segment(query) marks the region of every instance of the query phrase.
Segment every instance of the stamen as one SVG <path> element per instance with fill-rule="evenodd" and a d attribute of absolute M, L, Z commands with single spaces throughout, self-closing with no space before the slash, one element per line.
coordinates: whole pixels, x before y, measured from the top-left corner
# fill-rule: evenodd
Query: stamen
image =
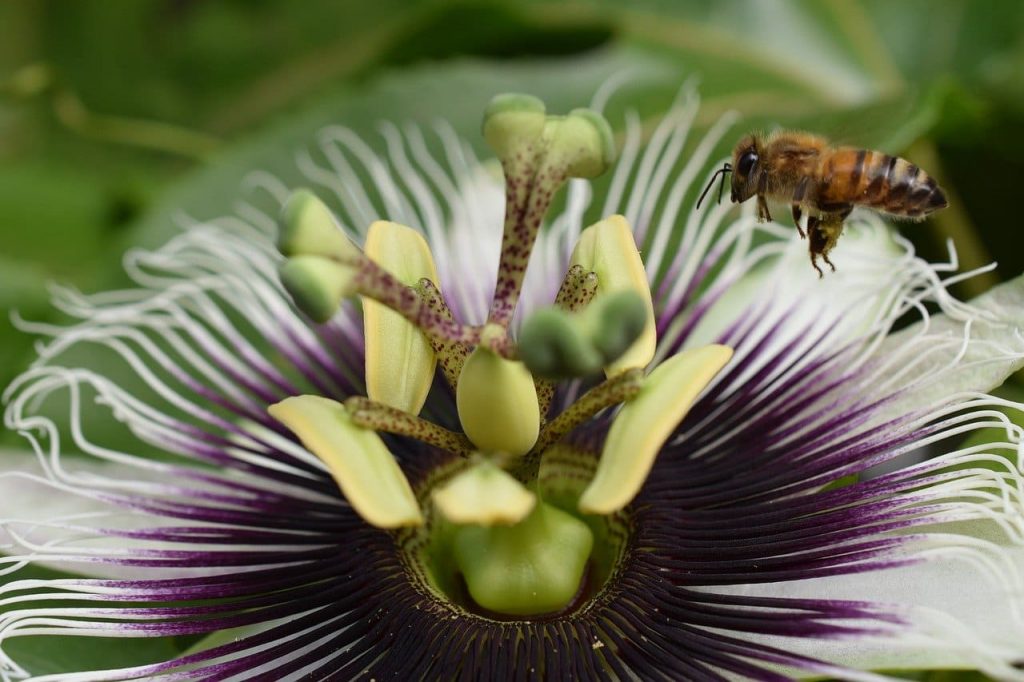
<path fill-rule="evenodd" d="M 461 324 L 435 311 L 419 293 L 416 288 L 405 285 L 389 272 L 364 256 L 355 280 L 358 293 L 383 304 L 413 323 L 429 337 L 447 342 L 473 346 L 480 342 L 480 328 Z M 496 344 L 495 351 L 504 354 L 513 352 L 511 345 Z"/>
<path fill-rule="evenodd" d="M 628 401 L 638 393 L 642 387 L 644 378 L 642 369 L 634 368 L 605 381 L 591 389 L 573 403 L 542 429 L 535 445 L 512 469 L 512 473 L 518 480 L 528 482 L 536 480 L 538 476 L 548 448 L 606 408 Z"/>
<path fill-rule="evenodd" d="M 426 399 L 435 375 L 436 359 L 431 342 L 420 329 L 397 313 L 372 300 L 363 300 L 366 392 L 369 398 L 412 414 L 418 414 Z M 370 226 L 365 245 L 366 256 L 409 285 L 418 285 L 420 281 L 436 281 L 438 277 L 430 249 L 423 237 L 416 230 L 386 221 L 376 221 Z"/>
<path fill-rule="evenodd" d="M 467 358 L 458 381 L 456 396 L 457 408 L 463 429 L 472 442 L 482 451 L 490 453 L 507 453 L 517 458 L 529 451 L 536 441 L 540 423 L 539 405 L 533 379 L 522 363 L 502 358 L 481 345 Z"/>
<path fill-rule="evenodd" d="M 662 446 L 700 394 L 732 356 L 732 349 L 719 345 L 708 346 L 684 351 L 662 362 L 645 380 L 641 391 L 627 403 L 616 417 L 606 438 L 595 476 L 579 500 L 579 508 L 583 513 L 609 514 L 622 509 L 636 496 L 645 481 Z"/>
<path fill-rule="evenodd" d="M 356 424 L 342 404 L 319 396 L 305 395 L 288 398 L 268 408 L 269 414 L 296 434 L 304 446 L 313 453 L 326 465 L 352 508 L 370 524 L 380 528 L 392 528 L 421 525 L 424 520 L 408 480 L 390 452 L 377 434 Z"/>
<path fill-rule="evenodd" d="M 605 381 L 588 391 L 554 419 L 542 430 L 534 447 L 535 451 L 541 452 L 550 445 L 556 443 L 576 428 L 589 420 L 602 410 L 627 401 L 640 392 L 644 382 L 643 370 L 634 368 Z"/>
<path fill-rule="evenodd" d="M 586 307 L 593 298 L 598 286 L 596 273 L 586 271 L 581 265 L 573 265 L 568 270 L 559 289 L 555 299 L 555 307 L 568 312 L 576 312 Z M 535 376 L 535 382 L 542 420 L 545 419 L 553 399 L 556 382 Z"/>
<path fill-rule="evenodd" d="M 390 433 L 411 438 L 463 457 L 468 457 L 475 449 L 473 443 L 463 434 L 451 431 L 417 416 L 361 396 L 355 396 L 346 400 L 344 404 L 354 424 L 373 431 Z"/>
<path fill-rule="evenodd" d="M 475 524 L 480 526 L 511 525 L 521 521 L 535 508 L 537 497 L 512 476 L 491 462 L 483 460 L 456 475 L 453 479 L 434 492 L 433 499 L 448 522 L 459 524 Z"/>
<path fill-rule="evenodd" d="M 466 345 L 455 341 L 451 341 L 434 336 L 428 337 L 446 380 L 453 389 L 457 386 L 459 377 L 466 359 L 469 355 L 471 349 Z M 418 292 L 426 304 L 434 314 L 448 321 L 453 321 L 453 315 L 440 292 L 429 279 L 422 279 L 416 287 Z"/>
<path fill-rule="evenodd" d="M 624 217 L 616 215 L 594 224 L 583 231 L 573 251 L 571 262 L 597 274 L 598 286 L 594 303 L 622 291 L 635 292 L 640 298 L 637 308 L 645 318 L 639 336 L 627 350 L 615 354 L 615 359 L 607 364 L 605 371 L 608 377 L 634 367 L 647 367 L 654 355 L 657 340 L 652 297 L 646 271 L 633 237 L 632 230 Z"/>

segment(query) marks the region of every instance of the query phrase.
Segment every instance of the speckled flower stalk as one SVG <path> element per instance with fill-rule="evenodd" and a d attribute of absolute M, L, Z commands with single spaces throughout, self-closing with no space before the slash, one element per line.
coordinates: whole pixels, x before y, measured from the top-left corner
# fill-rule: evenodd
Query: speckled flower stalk
<path fill-rule="evenodd" d="M 1024 363 L 1024 280 L 1013 280 L 966 304 L 949 297 L 956 262 L 929 266 L 873 215 L 856 216 L 833 257 L 839 272 L 819 282 L 794 231 L 721 206 L 690 210 L 732 117 L 723 119 L 691 149 L 686 145 L 698 98 L 688 91 L 643 143 L 637 116 L 627 116 L 622 154 L 599 206 L 585 179 L 609 164 L 607 132 L 594 112 L 552 118 L 533 97 L 500 97 L 488 111 L 483 132 L 503 167 L 505 189 L 450 130 L 442 130 L 443 160 L 431 157 L 420 133 L 384 128 L 388 154 L 374 157 L 350 131 L 333 127 L 319 135 L 319 154 L 298 157 L 312 190 L 294 193 L 261 174 L 252 179 L 284 206 L 281 222 L 243 203 L 240 215 L 195 225 L 159 251 L 127 256 L 138 289 L 87 296 L 59 288 L 55 304 L 75 321 L 66 327 L 20 322 L 47 339 L 34 366 L 6 390 L 6 425 L 26 435 L 38 457 L 8 460 L 0 474 L 0 520 L 7 535 L 0 600 L 0 670 L 6 680 L 32 676 L 7 643 L 24 636 L 207 636 L 181 655 L 148 665 L 38 679 L 782 679 L 804 675 L 875 680 L 874 669 L 976 667 L 999 679 L 1024 679 L 1024 459 L 1020 431 L 1003 414 L 1020 406 L 985 394 Z M 25 578 L 30 563 L 60 568 L 67 578 Z M 971 432 L 994 427 L 1001 437 L 960 446 Z M 564 213 L 546 215 L 556 192 L 566 192 Z M 110 410 L 120 429 L 97 417 L 95 409 Z"/>

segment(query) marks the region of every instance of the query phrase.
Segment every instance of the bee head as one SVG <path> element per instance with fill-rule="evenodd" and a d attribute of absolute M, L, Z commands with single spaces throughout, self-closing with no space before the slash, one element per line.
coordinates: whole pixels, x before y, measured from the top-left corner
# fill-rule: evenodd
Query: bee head
<path fill-rule="evenodd" d="M 742 203 L 755 194 L 758 186 L 762 169 L 760 163 L 761 152 L 759 139 L 753 135 L 747 135 L 734 147 L 731 168 L 732 172 L 731 191 L 731 201 L 735 203 Z"/>

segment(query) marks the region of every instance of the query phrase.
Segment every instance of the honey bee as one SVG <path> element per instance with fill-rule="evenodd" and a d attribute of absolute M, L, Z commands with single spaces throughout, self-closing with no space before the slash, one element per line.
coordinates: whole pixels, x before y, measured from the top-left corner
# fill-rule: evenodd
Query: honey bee
<path fill-rule="evenodd" d="M 793 218 L 801 238 L 809 238 L 809 252 L 812 265 L 821 277 L 823 273 L 817 262 L 819 256 L 835 271 L 828 256 L 842 233 L 845 219 L 856 205 L 896 217 L 917 220 L 948 205 L 943 191 L 929 175 L 907 160 L 877 151 L 852 147 L 832 147 L 825 138 L 804 132 L 779 131 L 761 136 L 753 134 L 743 137 L 734 148 L 731 162 L 716 171 L 698 201 L 698 208 L 718 176 L 722 176 L 719 197 L 720 202 L 725 173 L 731 173 L 731 202 L 742 203 L 756 195 L 758 221 L 771 220 L 766 199 L 790 203 Z M 806 234 L 800 223 L 805 209 L 808 213 Z"/>

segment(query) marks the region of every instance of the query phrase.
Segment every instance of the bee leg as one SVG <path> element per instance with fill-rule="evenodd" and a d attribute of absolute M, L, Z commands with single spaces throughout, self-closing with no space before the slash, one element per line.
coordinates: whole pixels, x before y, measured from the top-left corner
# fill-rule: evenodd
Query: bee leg
<path fill-rule="evenodd" d="M 802 239 L 806 239 L 806 234 L 801 225 L 802 211 L 799 204 L 793 202 L 792 207 L 792 214 L 794 222 L 799 234 Z"/>
<path fill-rule="evenodd" d="M 801 238 L 806 238 L 806 234 L 801 225 L 801 220 L 802 214 L 801 205 L 805 197 L 809 182 L 809 178 L 804 177 L 797 186 L 792 197 L 792 213 L 795 225 Z"/>
<path fill-rule="evenodd" d="M 759 222 L 767 222 L 772 220 L 764 195 L 759 194 L 757 197 L 757 216 Z"/>
<path fill-rule="evenodd" d="M 822 254 L 822 257 L 825 262 L 830 268 L 832 272 L 836 272 L 836 268 L 829 258 L 826 254 Z M 819 268 L 819 277 L 820 279 L 821 272 Z"/>
<path fill-rule="evenodd" d="M 844 227 L 845 219 L 849 216 L 853 209 L 853 205 L 848 205 L 829 219 L 827 228 L 829 233 L 827 238 L 829 242 L 826 249 L 822 253 L 823 260 L 827 263 L 833 272 L 837 270 L 828 257 L 828 254 L 834 246 L 842 232 Z"/>
<path fill-rule="evenodd" d="M 818 256 L 824 252 L 825 246 L 825 241 L 823 235 L 819 232 L 818 227 L 821 221 L 817 216 L 808 216 L 807 231 L 809 235 L 809 254 L 812 266 L 818 273 L 819 279 L 823 279 L 823 272 L 817 263 Z M 828 261 L 826 256 L 826 263 Z"/>
<path fill-rule="evenodd" d="M 830 212 L 818 217 L 809 218 L 808 225 L 809 247 L 813 264 L 820 274 L 820 270 L 816 264 L 816 260 L 819 255 L 834 273 L 836 268 L 829 258 L 829 254 L 836 244 L 843 231 L 845 218 L 852 212 L 852 206 L 844 205 L 836 212 Z"/>
<path fill-rule="evenodd" d="M 817 271 L 819 279 L 823 279 L 823 272 L 819 266 L 818 266 L 816 261 L 817 257 L 815 253 L 811 252 L 810 256 L 812 265 L 813 268 Z"/>

